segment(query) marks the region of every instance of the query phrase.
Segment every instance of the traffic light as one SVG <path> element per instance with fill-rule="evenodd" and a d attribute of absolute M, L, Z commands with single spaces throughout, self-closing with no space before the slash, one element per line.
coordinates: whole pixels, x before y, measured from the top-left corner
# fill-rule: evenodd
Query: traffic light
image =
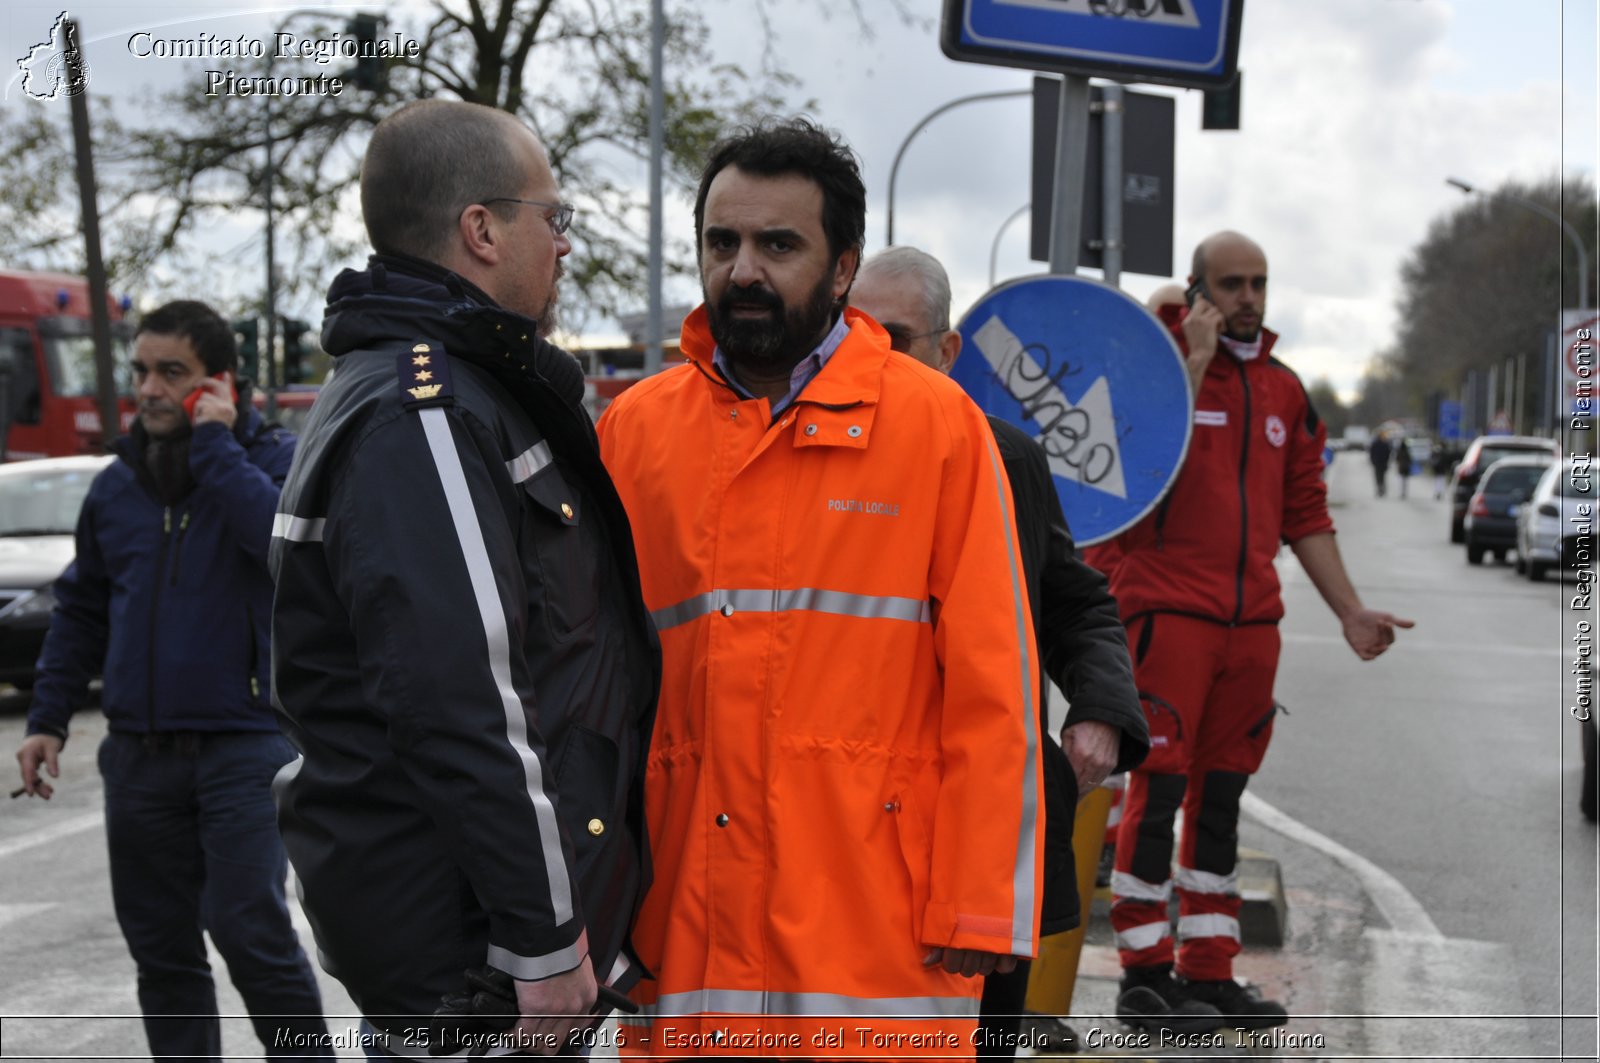
<path fill-rule="evenodd" d="M 1207 130 L 1237 131 L 1240 127 L 1241 111 L 1242 71 L 1238 71 L 1229 85 L 1218 88 L 1205 90 L 1203 95 L 1202 129 Z"/>
<path fill-rule="evenodd" d="M 304 383 L 307 376 L 305 361 L 308 351 L 303 336 L 311 328 L 307 322 L 295 319 L 286 318 L 282 320 L 283 334 L 283 384 L 288 385 Z"/>
<path fill-rule="evenodd" d="M 359 46 L 356 63 L 350 75 L 353 84 L 359 88 L 375 92 L 382 92 L 387 86 L 387 62 L 379 55 L 376 43 L 381 24 L 379 16 L 368 14 L 357 14 L 346 24 L 346 32 L 356 39 Z"/>
<path fill-rule="evenodd" d="M 240 375 L 252 381 L 259 380 L 259 363 L 258 322 L 255 317 L 235 319 L 231 324 L 232 330 L 239 339 Z"/>

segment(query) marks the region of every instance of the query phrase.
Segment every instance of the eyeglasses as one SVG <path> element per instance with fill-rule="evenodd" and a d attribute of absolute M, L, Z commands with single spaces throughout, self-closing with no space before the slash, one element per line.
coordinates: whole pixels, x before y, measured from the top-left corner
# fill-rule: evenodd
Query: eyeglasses
<path fill-rule="evenodd" d="M 907 354 L 913 342 L 921 338 L 941 335 L 948 330 L 943 328 L 930 330 L 922 332 L 911 332 L 907 326 L 898 324 L 886 324 L 882 326 L 888 334 L 891 341 L 891 348 L 896 351 Z"/>
<path fill-rule="evenodd" d="M 479 205 L 486 205 L 497 202 L 510 202 L 538 207 L 556 212 L 545 217 L 555 235 L 560 235 L 566 232 L 574 216 L 576 208 L 572 204 L 534 201 L 510 197 L 496 197 L 484 201 Z"/>

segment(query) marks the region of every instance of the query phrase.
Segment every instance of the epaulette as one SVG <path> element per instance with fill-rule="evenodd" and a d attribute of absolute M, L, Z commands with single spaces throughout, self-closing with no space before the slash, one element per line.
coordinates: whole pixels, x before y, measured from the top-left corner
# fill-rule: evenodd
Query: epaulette
<path fill-rule="evenodd" d="M 449 374 L 448 358 L 443 347 L 435 341 L 419 340 L 397 357 L 397 373 L 405 407 L 410 410 L 439 406 L 454 405 L 454 397 Z"/>

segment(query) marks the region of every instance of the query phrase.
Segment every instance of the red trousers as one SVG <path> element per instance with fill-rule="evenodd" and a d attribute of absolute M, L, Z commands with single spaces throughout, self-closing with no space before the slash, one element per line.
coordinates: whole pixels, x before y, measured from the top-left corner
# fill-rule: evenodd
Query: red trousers
<path fill-rule="evenodd" d="M 1232 959 L 1239 951 L 1237 859 L 1238 806 L 1249 776 L 1258 769 L 1270 740 L 1275 710 L 1273 688 L 1280 646 L 1276 624 L 1229 626 L 1171 614 L 1150 614 L 1130 621 L 1128 633 L 1138 690 L 1150 726 L 1151 750 L 1144 764 L 1129 775 L 1115 856 L 1111 918 L 1124 968 L 1174 963 L 1174 948 L 1167 905 L 1175 885 L 1179 901 L 1177 973 L 1197 981 L 1232 978 Z M 1174 820 L 1180 807 L 1184 816 L 1176 876 L 1172 871 Z"/>

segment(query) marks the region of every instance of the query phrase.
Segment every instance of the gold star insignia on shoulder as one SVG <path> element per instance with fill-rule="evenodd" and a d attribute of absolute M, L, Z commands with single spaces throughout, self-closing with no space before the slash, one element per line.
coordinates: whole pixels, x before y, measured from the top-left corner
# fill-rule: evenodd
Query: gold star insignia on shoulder
<path fill-rule="evenodd" d="M 455 401 L 451 383 L 450 362 L 442 345 L 418 340 L 397 353 L 395 365 L 403 404 L 407 410 L 452 405 Z"/>

